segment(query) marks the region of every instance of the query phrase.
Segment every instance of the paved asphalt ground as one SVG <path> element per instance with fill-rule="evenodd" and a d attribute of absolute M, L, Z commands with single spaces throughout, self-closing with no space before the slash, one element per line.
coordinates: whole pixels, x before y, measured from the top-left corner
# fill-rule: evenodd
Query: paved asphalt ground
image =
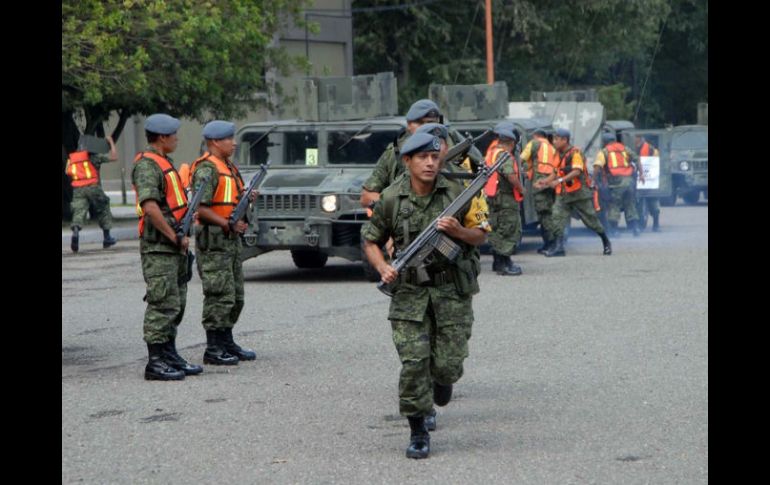
<path fill-rule="evenodd" d="M 455 387 L 454 399 L 439 414 L 430 459 L 417 461 L 403 457 L 409 434 L 407 421 L 398 415 L 397 388 L 399 365 L 386 318 L 389 299 L 363 278 L 358 265 L 334 257 L 323 270 L 296 270 L 287 252 L 275 252 L 245 262 L 246 306 L 235 331 L 237 341 L 258 351 L 258 360 L 230 368 L 206 366 L 203 375 L 168 384 L 143 380 L 146 348 L 142 340 L 143 285 L 137 241 L 122 240 L 110 250 L 102 250 L 99 238 L 83 244 L 79 254 L 70 253 L 68 237 L 62 240 L 62 483 L 475 483 L 556 484 L 701 484 L 708 483 L 708 205 L 662 208 L 662 233 L 624 234 L 613 242 L 615 254 L 602 257 L 600 239 L 574 221 L 566 258 L 545 258 L 533 252 L 539 242 L 529 235 L 516 261 L 525 269 L 522 277 L 501 277 L 491 273 L 491 255 L 482 257 L 481 293 L 474 298 L 475 322 L 464 376 Z M 177 339 L 181 354 L 200 365 L 206 338 L 201 326 L 201 286 L 197 273 L 189 285 L 187 311 Z"/>

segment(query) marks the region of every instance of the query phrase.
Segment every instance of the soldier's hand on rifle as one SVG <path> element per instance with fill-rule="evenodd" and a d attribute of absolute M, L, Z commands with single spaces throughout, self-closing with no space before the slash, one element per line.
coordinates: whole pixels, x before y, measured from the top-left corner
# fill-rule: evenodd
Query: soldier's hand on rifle
<path fill-rule="evenodd" d="M 233 224 L 229 225 L 229 230 L 237 234 L 241 234 L 245 233 L 246 229 L 248 228 L 248 224 L 245 222 L 241 220 L 239 220 Z"/>
<path fill-rule="evenodd" d="M 395 281 L 398 276 L 398 272 L 390 265 L 386 263 L 382 263 L 377 269 L 381 276 L 381 279 L 384 283 L 389 284 Z"/>
<path fill-rule="evenodd" d="M 460 236 L 463 228 L 459 221 L 453 217 L 443 217 L 437 220 L 437 229 L 451 236 L 456 237 Z"/>
<path fill-rule="evenodd" d="M 259 194 L 259 191 L 257 190 L 252 190 L 252 191 L 249 195 L 249 200 L 250 202 L 254 202 Z"/>
<path fill-rule="evenodd" d="M 181 237 L 177 236 L 177 244 L 180 248 L 182 253 L 187 253 L 187 252 L 189 248 L 189 237 L 185 236 Z"/>

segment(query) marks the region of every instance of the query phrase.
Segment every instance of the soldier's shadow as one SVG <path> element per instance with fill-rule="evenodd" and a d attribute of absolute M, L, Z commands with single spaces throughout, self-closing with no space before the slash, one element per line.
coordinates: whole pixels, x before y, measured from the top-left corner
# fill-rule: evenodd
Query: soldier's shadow
<path fill-rule="evenodd" d="M 322 268 L 316 269 L 283 268 L 269 267 L 265 268 L 244 266 L 244 282 L 272 282 L 304 284 L 308 283 L 331 282 L 356 282 L 369 283 L 366 279 L 360 264 L 348 263 L 341 263 L 337 264 L 331 263 Z"/>

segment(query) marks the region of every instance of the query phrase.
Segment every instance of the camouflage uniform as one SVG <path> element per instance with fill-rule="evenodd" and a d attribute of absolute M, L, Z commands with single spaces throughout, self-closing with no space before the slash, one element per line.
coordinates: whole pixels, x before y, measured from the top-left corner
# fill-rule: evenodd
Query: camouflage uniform
<path fill-rule="evenodd" d="M 489 222 L 492 228 L 488 241 L 496 253 L 505 256 L 512 256 L 521 237 L 522 228 L 521 224 L 519 204 L 515 199 L 513 193 L 513 187 L 507 177 L 514 174 L 513 158 L 509 158 L 498 170 L 498 183 L 496 195 L 488 198 L 489 208 Z"/>
<path fill-rule="evenodd" d="M 433 280 L 426 286 L 417 286 L 408 272 L 400 276 L 391 301 L 388 317 L 391 321 L 394 342 L 402 364 L 399 386 L 400 413 L 405 416 L 426 415 L 431 412 L 433 402 L 432 381 L 445 385 L 453 384 L 463 375 L 463 360 L 469 355 L 467 342 L 473 320 L 472 295 L 478 292 L 477 276 L 480 270 L 477 260 L 471 256 L 472 246 L 459 242 L 464 250 L 456 262 L 450 263 L 439 257 L 427 269 Z M 379 245 L 392 236 L 397 250 L 404 249 L 463 189 L 462 184 L 452 183 L 443 176 L 439 175 L 433 192 L 421 198 L 412 191 L 409 177 L 404 177 L 383 191 L 380 201 L 375 205 L 371 219 L 362 227 L 362 237 Z M 478 227 L 488 232 L 487 215 L 480 211 L 469 209 L 459 217 L 465 227 Z"/>
<path fill-rule="evenodd" d="M 607 212 L 607 218 L 611 226 L 617 227 L 620 217 L 620 211 L 624 210 L 627 226 L 632 226 L 639 218 L 636 206 L 634 186 L 635 182 L 635 177 L 631 176 L 614 176 L 610 174 L 606 166 L 607 149 L 603 148 L 597 155 L 594 166 L 600 166 L 605 172 L 608 187 L 610 192 L 611 200 Z M 636 161 L 637 159 L 634 153 L 626 148 L 624 148 L 630 162 Z"/>
<path fill-rule="evenodd" d="M 543 229 L 545 240 L 550 241 L 555 240 L 555 234 L 557 230 L 552 213 L 555 202 L 556 196 L 554 189 L 548 188 L 540 190 L 533 190 L 532 196 L 535 209 L 538 215 L 538 219 Z M 541 141 L 534 138 L 528 142 L 521 154 L 521 160 L 527 164 L 523 168 L 527 171 L 532 170 L 533 176 L 532 180 L 533 184 L 538 181 L 547 178 L 547 175 L 538 172 L 536 167 L 537 163 L 536 159 L 540 149 Z"/>
<path fill-rule="evenodd" d="M 110 199 L 105 193 L 101 185 L 101 179 L 100 177 L 98 183 L 93 185 L 82 187 L 73 187 L 73 195 L 71 203 L 72 219 L 72 226 L 84 227 L 88 212 L 90 207 L 100 227 L 104 230 L 111 230 L 112 226 L 112 216 L 110 208 Z M 109 160 L 107 156 L 90 153 L 90 161 L 98 171 L 103 163 L 107 163 Z"/>
<path fill-rule="evenodd" d="M 147 303 L 144 319 L 144 340 L 149 344 L 160 344 L 176 338 L 177 327 L 181 322 L 185 311 L 187 287 L 187 256 L 181 252 L 175 241 L 170 241 L 146 219 L 144 226 L 144 230 L 140 240 L 140 253 L 143 277 L 147 285 L 145 299 Z M 133 166 L 132 181 L 137 193 L 137 201 L 138 205 L 147 200 L 156 200 L 167 222 L 174 228 L 176 221 L 170 211 L 165 196 L 165 180 L 162 172 L 154 160 L 142 158 Z M 146 151 L 155 153 L 166 158 L 173 164 L 172 159 L 149 147 Z"/>
<path fill-rule="evenodd" d="M 578 149 L 573 155 L 565 172 L 565 176 L 574 169 L 581 169 L 581 174 L 577 177 L 582 185 L 579 190 L 567 193 L 565 184 L 563 184 L 553 209 L 553 217 L 555 229 L 555 235 L 557 239 L 563 237 L 567 225 L 571 216 L 572 211 L 576 211 L 585 225 L 598 234 L 604 233 L 604 229 L 595 211 L 593 204 L 593 192 L 586 183 L 586 169 L 584 159 Z M 567 146 L 565 153 L 572 147 Z"/>
<path fill-rule="evenodd" d="M 230 232 L 226 235 L 221 227 L 214 225 L 202 224 L 195 227 L 197 263 L 198 272 L 202 282 L 204 297 L 202 319 L 204 330 L 219 330 L 232 329 L 237 321 L 244 306 L 244 284 L 242 266 L 240 255 L 242 247 L 240 235 Z M 214 163 L 202 160 L 193 173 L 193 186 L 198 187 L 202 178 L 209 176 L 209 182 L 198 189 L 203 192 L 200 204 L 210 207 L 219 182 L 219 176 Z M 238 173 L 231 168 L 233 174 Z"/>
<path fill-rule="evenodd" d="M 405 167 L 402 161 L 398 157 L 397 153 L 411 134 L 405 128 L 396 139 L 394 143 L 389 144 L 378 160 L 372 173 L 363 185 L 363 188 L 371 192 L 375 192 L 379 193 L 391 184 L 401 174 L 405 172 Z M 398 151 L 394 146 L 397 145 Z"/>

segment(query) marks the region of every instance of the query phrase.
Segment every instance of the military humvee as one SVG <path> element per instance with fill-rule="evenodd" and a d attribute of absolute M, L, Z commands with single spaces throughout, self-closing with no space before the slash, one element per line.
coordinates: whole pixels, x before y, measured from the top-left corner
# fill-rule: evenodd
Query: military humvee
<path fill-rule="evenodd" d="M 300 119 L 250 123 L 240 128 L 236 134 L 238 149 L 236 157 L 245 179 L 250 179 L 259 164 L 272 161 L 267 176 L 259 188 L 260 194 L 249 213 L 250 226 L 244 237 L 243 261 L 273 250 L 289 250 L 296 266 L 300 268 L 319 268 L 325 265 L 329 256 L 342 257 L 352 261 L 363 261 L 360 238 L 360 229 L 367 219 L 366 211 L 359 203 L 361 186 L 368 177 L 381 154 L 406 126 L 405 118 L 394 116 L 397 110 L 396 81 L 391 72 L 374 75 L 304 79 L 298 98 Z"/>
<path fill-rule="evenodd" d="M 708 200 L 708 125 L 682 125 L 670 129 L 671 141 L 670 149 L 672 182 L 672 198 L 665 201 L 667 205 L 675 203 L 677 196 L 681 196 L 687 204 L 697 204 L 701 191 Z"/>

